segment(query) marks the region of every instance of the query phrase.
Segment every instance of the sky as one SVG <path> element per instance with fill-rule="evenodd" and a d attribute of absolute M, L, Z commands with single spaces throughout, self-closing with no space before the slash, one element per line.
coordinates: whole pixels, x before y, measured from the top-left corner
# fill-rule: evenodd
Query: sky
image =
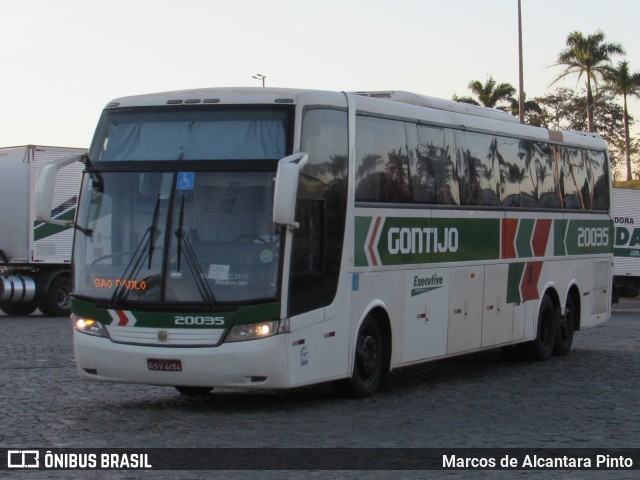
<path fill-rule="evenodd" d="M 517 0 L 110 0 L 102 2 L 87 0 L 0 0 L 0 147 L 30 144 L 88 148 L 101 110 L 113 98 L 138 94 L 205 87 L 262 86 L 253 76 L 259 73 L 266 76 L 266 86 L 346 91 L 379 90 L 403 90 L 443 98 L 470 94 L 467 85 L 472 80 L 484 81 L 490 76 L 518 87 Z M 554 91 L 551 84 L 563 69 L 553 65 L 570 32 L 579 31 L 586 35 L 602 29 L 608 42 L 622 43 L 632 71 L 640 71 L 640 2 L 636 0 L 522 0 L 524 87 L 528 99 Z M 579 89 L 585 84 L 574 75 L 558 85 Z M 640 100 L 632 99 L 630 112 L 640 119 Z"/>

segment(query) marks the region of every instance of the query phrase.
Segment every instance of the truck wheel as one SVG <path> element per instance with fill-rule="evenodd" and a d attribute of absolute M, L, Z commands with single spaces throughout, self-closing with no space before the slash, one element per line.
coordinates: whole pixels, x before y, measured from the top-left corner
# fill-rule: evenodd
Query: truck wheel
<path fill-rule="evenodd" d="M 1 310 L 8 315 L 25 316 L 29 315 L 35 311 L 38 306 L 36 301 L 35 300 L 28 302 L 0 302 L 0 310 Z"/>
<path fill-rule="evenodd" d="M 51 283 L 48 290 L 43 297 L 40 298 L 38 306 L 42 313 L 46 316 L 68 316 L 70 313 L 71 300 L 69 278 L 63 275 L 55 278 Z"/>

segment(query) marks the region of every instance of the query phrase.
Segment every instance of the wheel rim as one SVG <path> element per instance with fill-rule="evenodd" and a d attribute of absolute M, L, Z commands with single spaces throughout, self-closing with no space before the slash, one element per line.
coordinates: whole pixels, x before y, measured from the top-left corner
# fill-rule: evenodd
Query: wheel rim
<path fill-rule="evenodd" d="M 567 305 L 566 309 L 565 314 L 561 319 L 559 332 L 561 336 L 562 340 L 566 340 L 570 338 L 573 331 L 574 319 L 574 314 L 573 305 Z"/>
<path fill-rule="evenodd" d="M 71 300 L 70 293 L 69 289 L 62 287 L 56 293 L 56 301 L 59 308 L 64 309 L 70 309 Z"/>
<path fill-rule="evenodd" d="M 378 368 L 379 356 L 378 346 L 375 337 L 368 332 L 363 332 L 360 337 L 357 352 L 358 350 L 358 370 L 363 381 L 368 381 L 375 377 Z"/>

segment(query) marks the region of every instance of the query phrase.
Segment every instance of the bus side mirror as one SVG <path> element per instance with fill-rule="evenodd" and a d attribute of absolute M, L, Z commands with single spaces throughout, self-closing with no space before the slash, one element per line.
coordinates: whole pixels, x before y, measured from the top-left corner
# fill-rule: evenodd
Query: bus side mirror
<path fill-rule="evenodd" d="M 308 154 L 301 152 L 283 158 L 279 161 L 276 175 L 275 184 L 273 214 L 273 222 L 276 224 L 289 226 L 295 228 L 299 228 L 299 223 L 295 221 L 295 214 L 298 183 L 301 170 L 308 160 Z"/>
<path fill-rule="evenodd" d="M 36 184 L 35 195 L 35 211 L 36 219 L 43 222 L 68 227 L 72 227 L 73 221 L 66 221 L 56 220 L 51 218 L 51 212 L 56 183 L 57 174 L 60 169 L 77 161 L 82 161 L 83 154 L 75 154 L 63 157 L 43 167 L 40 173 Z"/>

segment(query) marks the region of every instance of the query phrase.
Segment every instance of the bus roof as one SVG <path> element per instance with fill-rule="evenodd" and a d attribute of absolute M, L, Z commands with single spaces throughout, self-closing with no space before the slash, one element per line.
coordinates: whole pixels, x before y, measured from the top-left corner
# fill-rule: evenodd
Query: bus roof
<path fill-rule="evenodd" d="M 277 104 L 294 104 L 336 106 L 343 108 L 347 106 L 346 95 L 355 95 L 357 110 L 378 114 L 409 118 L 419 121 L 430 122 L 460 128 L 467 128 L 490 131 L 507 135 L 527 137 L 538 140 L 577 145 L 601 150 L 606 148 L 606 144 L 602 138 L 595 133 L 551 130 L 520 124 L 517 118 L 504 111 L 407 92 L 394 90 L 370 92 L 344 92 L 286 88 L 240 87 L 219 87 L 163 92 L 117 98 L 110 102 L 105 108 L 126 107 L 140 107 L 174 105 L 218 104 L 222 105 Z"/>
<path fill-rule="evenodd" d="M 281 104 L 310 103 L 308 99 L 315 98 L 321 99 L 329 105 L 337 103 L 345 103 L 344 93 L 338 92 L 285 88 L 238 87 L 218 88 L 208 88 L 162 92 L 124 97 L 115 99 L 108 104 L 106 108 L 118 107 L 155 106 L 188 104 Z"/>

